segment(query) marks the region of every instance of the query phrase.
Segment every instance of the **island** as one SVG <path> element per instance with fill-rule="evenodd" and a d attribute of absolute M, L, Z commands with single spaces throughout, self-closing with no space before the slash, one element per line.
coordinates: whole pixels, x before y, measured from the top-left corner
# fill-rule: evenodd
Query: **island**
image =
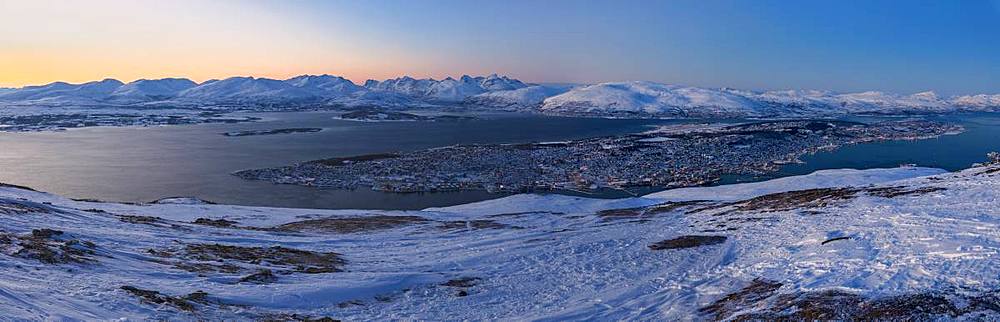
<path fill-rule="evenodd" d="M 380 122 L 397 121 L 448 121 L 471 120 L 476 118 L 470 116 L 448 115 L 419 115 L 410 113 L 391 111 L 387 111 L 375 109 L 365 109 L 344 113 L 335 119 L 358 121 Z"/>
<path fill-rule="evenodd" d="M 632 187 L 672 188 L 702 185 L 719 180 L 724 175 L 760 175 L 777 171 L 782 165 L 798 162 L 800 156 L 853 144 L 877 141 L 926 139 L 963 131 L 962 126 L 918 119 L 909 119 L 869 124 L 835 120 L 801 120 L 760 122 L 706 126 L 672 125 L 637 134 L 593 138 L 563 142 L 457 145 L 399 154 L 385 154 L 313 161 L 282 167 L 239 171 L 233 174 L 243 179 L 268 181 L 274 183 L 344 189 L 367 187 L 384 192 L 432 192 L 470 190 L 510 193 L 555 190 L 591 191 L 604 188 L 625 189 Z"/>
<path fill-rule="evenodd" d="M 254 130 L 238 131 L 222 133 L 222 135 L 232 137 L 254 136 L 267 135 L 289 134 L 298 133 L 311 133 L 320 132 L 324 129 L 320 128 L 288 128 L 286 129 L 258 130 Z"/>

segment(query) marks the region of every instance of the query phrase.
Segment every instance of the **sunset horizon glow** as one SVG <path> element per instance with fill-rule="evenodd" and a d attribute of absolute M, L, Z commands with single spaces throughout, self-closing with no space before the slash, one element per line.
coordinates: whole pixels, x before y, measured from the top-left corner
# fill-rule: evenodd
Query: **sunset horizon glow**
<path fill-rule="evenodd" d="M 108 78 L 124 81 L 178 77 L 201 81 L 237 76 L 283 79 L 304 74 L 340 75 L 357 83 L 405 76 L 442 79 L 448 76 L 502 74 L 531 82 L 588 83 L 641 80 L 697 86 L 757 89 L 820 89 L 838 91 L 878 90 L 909 93 L 932 90 L 947 94 L 1000 93 L 1000 38 L 1000 0 L 879 2 L 793 3 L 785 1 L 635 1 L 631 2 L 521 1 L 498 3 L 474 1 L 265 1 L 245 0 L 141 2 L 119 0 L 81 1 L 38 0 L 34 1 L 0 0 L 0 43 L 0 87 L 18 87 L 62 81 L 76 84 Z"/>

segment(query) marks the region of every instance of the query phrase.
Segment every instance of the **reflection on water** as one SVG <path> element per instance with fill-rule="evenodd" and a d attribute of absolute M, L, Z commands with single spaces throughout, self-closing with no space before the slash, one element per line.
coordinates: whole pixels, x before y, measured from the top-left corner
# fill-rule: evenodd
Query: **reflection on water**
<path fill-rule="evenodd" d="M 241 169 L 270 167 L 323 158 L 385 152 L 401 152 L 457 144 L 486 143 L 511 143 L 573 139 L 636 132 L 648 129 L 649 125 L 670 123 L 670 121 L 567 118 L 500 114 L 486 116 L 477 120 L 431 122 L 361 122 L 334 120 L 335 112 L 277 113 L 255 114 L 266 119 L 259 123 L 219 124 L 142 128 L 91 128 L 60 132 L 34 133 L 0 133 L 0 182 L 23 185 L 69 197 L 131 202 L 148 201 L 174 196 L 193 196 L 220 203 L 264 206 L 318 208 L 420 209 L 432 206 L 452 205 L 495 198 L 499 195 L 476 191 L 451 193 L 389 194 L 364 189 L 350 190 L 328 190 L 241 180 L 228 174 Z M 220 134 L 228 132 L 310 127 L 323 128 L 323 132 L 256 136 L 228 137 Z"/>
<path fill-rule="evenodd" d="M 334 112 L 254 114 L 265 118 L 264 122 L 243 124 L 220 124 L 143 128 L 93 128 L 61 132 L 0 134 L 0 182 L 23 185 L 71 197 L 136 202 L 175 196 L 193 196 L 220 203 L 265 206 L 313 208 L 413 209 L 464 203 L 500 197 L 486 192 L 464 192 L 409 194 L 388 194 L 365 189 L 349 190 L 328 190 L 241 180 L 228 174 L 241 169 L 270 167 L 323 158 L 385 152 L 401 152 L 455 144 L 486 143 L 510 143 L 563 140 L 643 131 L 651 125 L 673 122 L 658 120 L 618 120 L 550 117 L 496 114 L 477 120 L 449 122 L 398 122 L 376 123 L 333 120 Z M 958 171 L 984 159 L 986 152 L 1000 150 L 1000 117 L 981 114 L 942 117 L 946 120 L 963 123 L 969 131 L 960 135 L 920 141 L 878 143 L 853 146 L 803 157 L 805 164 L 788 165 L 772 177 L 803 174 L 820 169 L 893 167 L 909 163 Z M 228 137 L 220 133 L 307 127 L 324 128 L 322 132 L 279 135 Z M 726 177 L 722 183 L 767 179 L 748 177 Z M 623 197 L 624 193 L 616 192 L 602 197 Z M 640 189 L 645 193 L 654 189 Z"/>
<path fill-rule="evenodd" d="M 993 114 L 976 114 L 937 116 L 932 119 L 961 124 L 967 129 L 963 134 L 943 136 L 935 139 L 912 141 L 894 141 L 848 146 L 832 151 L 822 152 L 801 157 L 803 164 L 791 164 L 783 167 L 779 172 L 763 177 L 729 176 L 717 184 L 764 180 L 777 177 L 806 174 L 823 169 L 832 169 L 849 168 L 859 169 L 895 167 L 906 164 L 914 164 L 924 167 L 942 168 L 952 172 L 965 169 L 976 163 L 986 161 L 986 153 L 1000 150 L 1000 116 Z M 864 119 L 861 121 L 872 121 L 875 119 Z"/>

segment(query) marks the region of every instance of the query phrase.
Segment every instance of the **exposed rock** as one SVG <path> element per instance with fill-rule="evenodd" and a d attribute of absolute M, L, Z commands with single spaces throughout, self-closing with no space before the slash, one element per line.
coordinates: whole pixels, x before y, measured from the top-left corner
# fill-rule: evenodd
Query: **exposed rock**
<path fill-rule="evenodd" d="M 224 228 L 233 228 L 239 222 L 223 219 L 198 218 L 193 222 L 195 224 L 215 227 Z"/>
<path fill-rule="evenodd" d="M 267 269 L 263 269 L 258 272 L 244 277 L 240 279 L 239 283 L 265 284 L 275 283 L 279 278 L 271 272 L 273 271 Z"/>
<path fill-rule="evenodd" d="M 414 224 L 424 223 L 430 221 L 422 217 L 416 216 L 396 216 L 377 215 L 373 216 L 336 218 L 316 219 L 289 223 L 277 226 L 275 229 L 281 231 L 308 232 L 326 232 L 347 233 L 366 232 L 396 228 Z"/>
<path fill-rule="evenodd" d="M 515 227 L 489 220 L 470 220 L 468 221 L 447 221 L 438 226 L 440 229 L 447 230 L 470 230 L 493 229 L 520 228 L 521 227 Z"/>
<path fill-rule="evenodd" d="M 707 236 L 689 235 L 687 236 L 683 236 L 673 239 L 661 241 L 647 246 L 652 250 L 663 250 L 676 249 L 691 248 L 703 246 L 715 245 L 724 243 L 728 238 L 724 236 Z"/>
<path fill-rule="evenodd" d="M 48 264 L 85 264 L 94 262 L 93 257 L 96 253 L 96 245 L 92 242 L 69 238 L 65 238 L 65 232 L 49 229 L 35 229 L 30 234 L 21 236 L 10 234 L 0 233 L 0 249 L 13 256 L 23 258 L 36 260 Z"/>
<path fill-rule="evenodd" d="M 463 277 L 461 278 L 453 279 L 441 284 L 442 286 L 453 287 L 458 287 L 465 288 L 472 287 L 478 284 L 481 278 L 475 277 Z"/>
<path fill-rule="evenodd" d="M 163 261 L 180 269 L 201 273 L 212 272 L 233 273 L 247 271 L 273 270 L 306 273 L 310 274 L 340 272 L 346 263 L 339 253 L 325 252 L 316 252 L 276 246 L 268 247 L 249 247 L 214 244 L 187 244 L 182 249 L 159 251 L 153 250 L 149 253 L 162 258 L 168 258 L 173 261 Z"/>
<path fill-rule="evenodd" d="M 153 304 L 168 305 L 184 311 L 195 311 L 195 307 L 194 303 L 207 303 L 207 293 L 200 291 L 195 292 L 182 297 L 167 296 L 156 291 L 142 289 L 135 287 L 126 285 L 121 287 L 121 289 L 133 295 L 138 297 L 144 302 Z"/>

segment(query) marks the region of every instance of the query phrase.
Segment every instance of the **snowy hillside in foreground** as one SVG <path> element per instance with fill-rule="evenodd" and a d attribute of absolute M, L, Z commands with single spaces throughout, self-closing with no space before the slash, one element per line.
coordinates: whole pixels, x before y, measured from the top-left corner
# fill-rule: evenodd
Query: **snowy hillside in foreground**
<path fill-rule="evenodd" d="M 479 203 L 420 211 L 395 211 L 276 209 L 204 204 L 185 199 L 145 205 L 80 202 L 12 187 L 0 187 L 0 295 L 0 314 L 7 318 L 146 319 L 190 320 L 335 318 L 349 320 L 594 320 L 642 319 L 647 320 L 766 319 L 842 319 L 850 316 L 863 319 L 997 318 L 1000 301 L 1000 165 L 949 173 L 931 169 L 832 170 L 760 183 L 674 190 L 631 199 L 604 200 L 554 195 L 521 195 Z"/>

